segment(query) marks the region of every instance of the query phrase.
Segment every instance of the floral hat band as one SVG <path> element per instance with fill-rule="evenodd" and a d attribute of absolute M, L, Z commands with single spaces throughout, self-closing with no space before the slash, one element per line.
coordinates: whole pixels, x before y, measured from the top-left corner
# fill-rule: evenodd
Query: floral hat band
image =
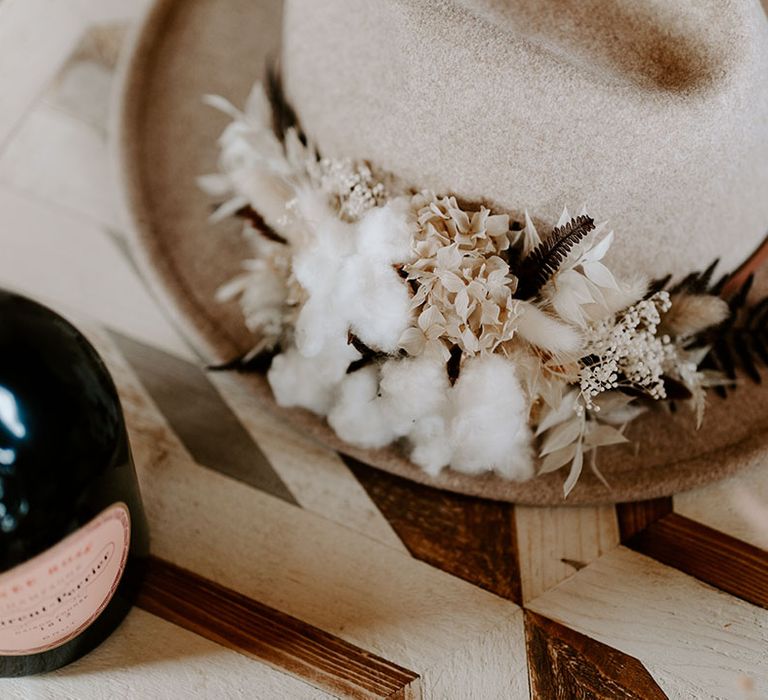
<path fill-rule="evenodd" d="M 433 476 L 445 467 L 471 474 L 493 471 L 515 481 L 566 468 L 565 495 L 572 489 L 586 463 L 599 476 L 599 447 L 630 441 L 632 422 L 645 411 L 690 408 L 693 422 L 700 426 L 710 390 L 724 394 L 735 384 L 738 370 L 759 381 L 757 365 L 768 362 L 768 300 L 748 304 L 752 268 L 762 260 L 764 248 L 734 275 L 716 275 L 717 262 L 680 280 L 616 276 L 604 262 L 615 235 L 583 209 L 576 217 L 564 210 L 556 226 L 545 235 L 526 212 L 522 221 L 448 194 L 417 190 L 370 163 L 323 157 L 304 135 L 275 75 L 253 89 L 243 113 L 218 96 L 206 99 L 233 119 L 220 138 L 220 173 L 200 177 L 201 188 L 222 202 L 211 218 L 241 217 L 251 252 L 240 274 L 219 290 L 221 301 L 237 299 L 254 340 L 252 352 L 225 367 L 265 372 L 277 403 L 286 407 L 301 407 L 323 416 L 343 441 L 367 449 L 400 443 L 412 461 Z"/>

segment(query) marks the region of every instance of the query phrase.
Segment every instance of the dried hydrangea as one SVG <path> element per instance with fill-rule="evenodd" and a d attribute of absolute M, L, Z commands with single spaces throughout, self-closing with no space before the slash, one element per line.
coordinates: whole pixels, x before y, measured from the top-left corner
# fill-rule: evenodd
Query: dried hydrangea
<path fill-rule="evenodd" d="M 668 335 L 657 336 L 657 330 L 663 313 L 669 310 L 671 304 L 668 292 L 661 291 L 629 308 L 616 319 L 607 319 L 588 327 L 587 357 L 594 357 L 594 361 L 584 365 L 580 373 L 580 388 L 587 407 L 591 408 L 596 397 L 604 392 L 618 388 L 620 384 L 642 389 L 652 398 L 658 400 L 666 398 L 663 375 L 670 361 L 674 361 L 676 349 Z"/>
<path fill-rule="evenodd" d="M 509 216 L 492 214 L 484 207 L 474 212 L 465 212 L 452 197 L 438 198 L 426 192 L 414 196 L 412 202 L 419 225 L 413 243 L 416 260 L 403 268 L 408 280 L 416 289 L 411 306 L 417 316 L 418 329 L 410 329 L 402 341 L 405 349 L 416 355 L 426 341 L 440 340 L 448 347 L 456 345 L 467 355 L 492 352 L 513 336 L 521 302 L 512 298 L 516 283 L 506 261 L 499 256 L 510 245 Z"/>

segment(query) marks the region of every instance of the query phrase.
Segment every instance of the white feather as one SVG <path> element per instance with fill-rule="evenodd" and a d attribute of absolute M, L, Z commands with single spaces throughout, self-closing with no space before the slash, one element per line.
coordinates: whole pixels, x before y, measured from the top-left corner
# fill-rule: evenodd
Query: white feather
<path fill-rule="evenodd" d="M 516 321 L 518 334 L 534 346 L 541 348 L 556 356 L 570 356 L 579 351 L 583 344 L 582 336 L 575 328 L 556 319 L 529 302 L 521 302 L 520 307 L 521 314 Z"/>

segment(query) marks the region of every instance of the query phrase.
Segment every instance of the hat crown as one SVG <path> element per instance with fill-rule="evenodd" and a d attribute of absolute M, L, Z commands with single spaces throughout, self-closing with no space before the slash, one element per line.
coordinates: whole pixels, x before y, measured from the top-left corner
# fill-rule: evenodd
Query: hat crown
<path fill-rule="evenodd" d="M 721 257 L 724 269 L 735 266 L 760 244 L 768 225 L 768 23 L 758 0 L 681 2 L 670 0 L 636 3 L 631 0 L 587 0 L 575 4 L 555 0 L 379 0 L 370 3 L 353 0 L 285 0 L 283 71 L 287 93 L 307 133 L 324 155 L 365 159 L 414 185 L 489 203 L 519 217 L 526 208 L 534 219 L 553 225 L 564 204 L 576 209 L 585 204 L 597 219 L 608 219 L 619 235 L 611 263 L 620 271 L 640 270 L 650 275 L 688 272 Z"/>

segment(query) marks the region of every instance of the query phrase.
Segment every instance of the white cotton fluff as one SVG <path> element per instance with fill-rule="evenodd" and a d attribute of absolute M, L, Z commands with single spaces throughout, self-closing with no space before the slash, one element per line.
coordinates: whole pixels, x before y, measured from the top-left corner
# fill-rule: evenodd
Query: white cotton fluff
<path fill-rule="evenodd" d="M 414 256 L 412 241 L 414 233 L 414 223 L 411 218 L 409 198 L 401 197 L 390 201 L 386 205 L 369 210 L 358 224 L 357 250 L 359 254 L 382 265 L 391 265 L 410 262 Z"/>
<path fill-rule="evenodd" d="M 386 408 L 388 418 L 398 436 L 409 435 L 419 420 L 432 416 L 443 416 L 447 409 L 450 386 L 442 353 L 434 352 L 429 348 L 419 357 L 389 360 L 381 367 L 380 393 Z"/>
<path fill-rule="evenodd" d="M 411 312 L 411 300 L 407 286 L 394 269 L 393 264 L 406 262 L 413 257 L 412 240 L 413 234 L 407 199 L 401 198 L 392 201 L 384 206 L 371 209 L 356 225 L 356 253 L 344 261 L 338 281 L 338 302 L 344 309 L 351 329 L 365 344 L 374 349 L 389 353 L 395 352 L 399 346 L 399 340 L 410 324 Z"/>
<path fill-rule="evenodd" d="M 296 324 L 296 344 L 301 353 L 308 357 L 320 355 L 329 343 L 335 343 L 346 336 L 349 325 L 349 312 L 343 300 L 339 298 L 338 287 L 342 268 L 346 258 L 354 253 L 355 232 L 353 226 L 340 220 L 334 215 L 321 195 L 310 190 L 303 190 L 297 198 L 297 207 L 311 232 L 310 238 L 306 245 L 295 254 L 293 261 L 293 272 L 298 282 L 307 292 L 308 298 L 300 312 Z"/>
<path fill-rule="evenodd" d="M 267 377 L 278 405 L 285 407 L 301 407 L 325 416 L 334 404 L 339 386 L 344 378 L 349 364 L 361 357 L 360 353 L 344 341 L 328 344 L 322 354 L 306 357 L 296 348 L 291 348 L 274 358 Z"/>
<path fill-rule="evenodd" d="M 389 353 L 397 351 L 401 337 L 410 324 L 411 301 L 407 286 L 394 269 L 393 262 L 406 260 L 412 254 L 410 247 L 411 234 L 407 219 L 407 211 L 398 203 L 371 210 L 358 224 L 343 223 L 330 209 L 324 198 L 311 190 L 299 192 L 296 207 L 310 232 L 309 241 L 294 255 L 293 268 L 297 280 L 308 293 L 308 299 L 300 312 L 296 326 L 296 342 L 301 352 L 309 357 L 321 352 L 329 338 L 345 335 L 349 329 L 371 348 Z"/>
<path fill-rule="evenodd" d="M 396 436 L 386 411 L 384 403 L 378 395 L 378 367 L 370 366 L 345 376 L 339 387 L 338 397 L 328 416 L 328 421 L 339 437 L 351 444 L 370 449 L 383 447 L 393 441 Z"/>
<path fill-rule="evenodd" d="M 453 450 L 449 436 L 448 423 L 446 415 L 427 415 L 417 421 L 409 435 L 412 448 L 410 457 L 412 461 L 430 475 L 435 476 L 451 462 Z"/>
<path fill-rule="evenodd" d="M 410 324 L 411 312 L 411 299 L 406 285 L 391 265 L 378 263 L 358 254 L 346 260 L 340 271 L 336 301 L 343 311 L 350 328 L 368 347 L 388 353 L 397 352 L 400 339 Z"/>
<path fill-rule="evenodd" d="M 451 392 L 451 418 L 449 430 L 453 451 L 450 463 L 455 470 L 473 474 L 485 471 L 490 468 L 509 479 L 522 480 L 533 477 L 532 438 L 528 422 L 529 405 L 516 374 L 515 365 L 509 360 L 501 356 L 489 355 L 470 358 L 464 363 L 459 377 Z"/>

